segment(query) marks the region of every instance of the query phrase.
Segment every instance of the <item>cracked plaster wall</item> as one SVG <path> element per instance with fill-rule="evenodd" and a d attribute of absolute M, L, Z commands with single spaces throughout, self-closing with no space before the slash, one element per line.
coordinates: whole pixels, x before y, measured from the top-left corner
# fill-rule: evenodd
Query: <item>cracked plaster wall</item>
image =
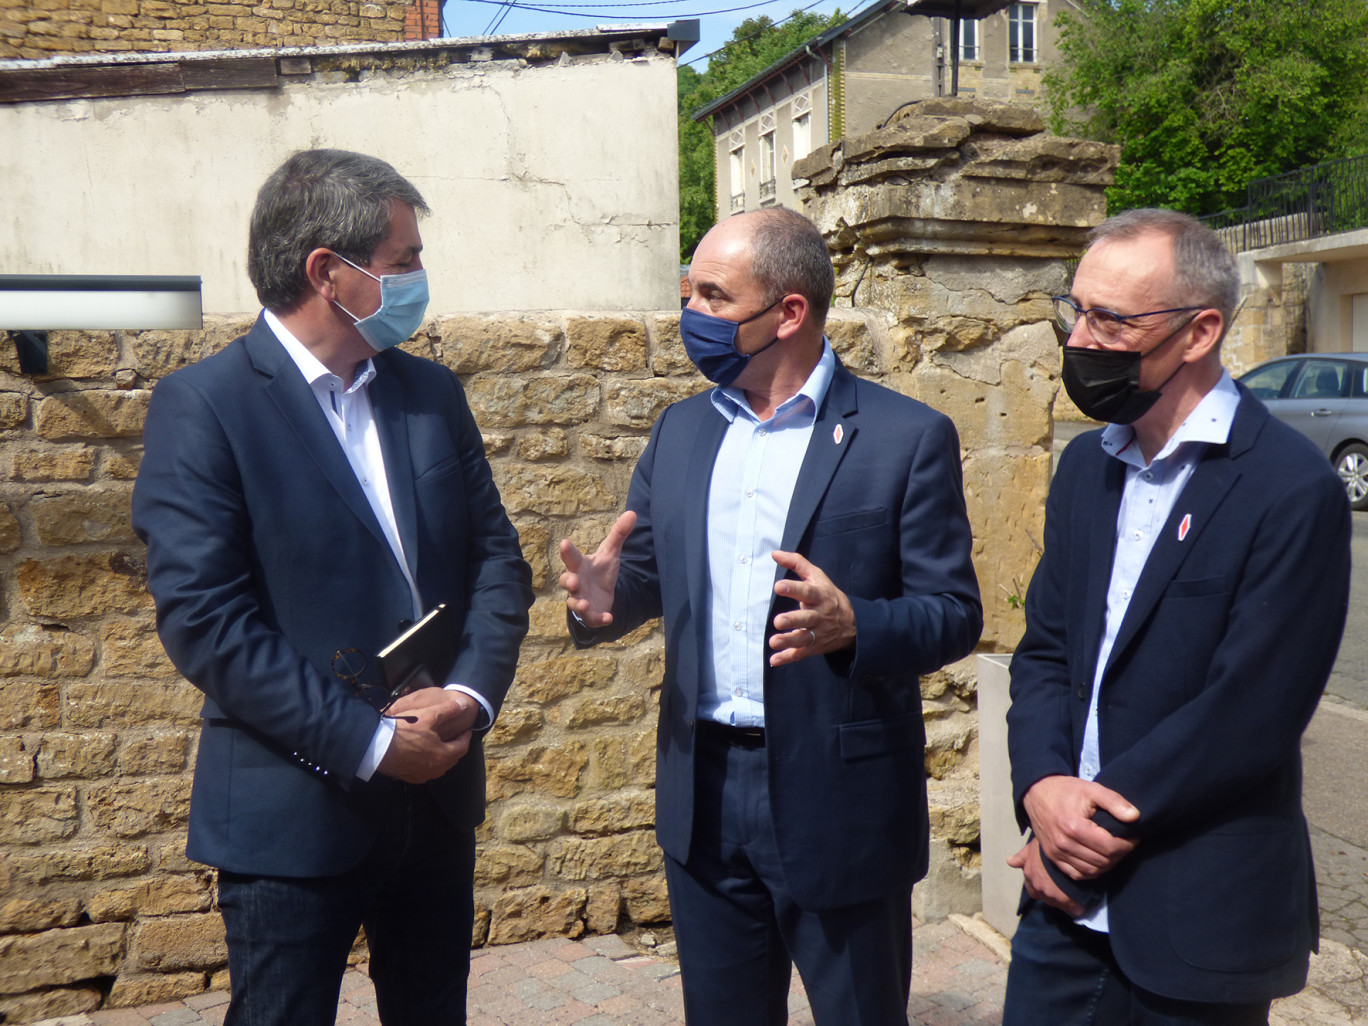
<path fill-rule="evenodd" d="M 642 54 L 583 56 L 538 66 L 516 59 L 436 66 L 366 67 L 286 78 L 282 87 L 0 105 L 0 138 L 26 141 L 0 153 L 9 217 L 0 222 L 0 244 L 8 273 L 127 274 L 197 274 L 202 276 L 205 313 L 237 314 L 258 308 L 245 272 L 246 225 L 257 188 L 291 151 L 319 145 L 353 149 L 385 158 L 415 183 L 433 210 L 422 226 L 434 313 L 552 309 L 616 310 L 669 308 L 677 304 L 678 223 L 674 60 L 650 50 Z"/>

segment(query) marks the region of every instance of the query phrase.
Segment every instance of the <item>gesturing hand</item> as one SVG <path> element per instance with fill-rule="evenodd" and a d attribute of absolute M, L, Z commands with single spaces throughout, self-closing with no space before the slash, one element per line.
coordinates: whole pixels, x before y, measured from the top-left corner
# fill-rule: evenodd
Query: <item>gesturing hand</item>
<path fill-rule="evenodd" d="M 777 595 L 798 601 L 799 609 L 778 614 L 773 621 L 776 632 L 768 641 L 774 651 L 769 660 L 771 666 L 783 666 L 811 656 L 841 650 L 854 642 L 856 635 L 854 612 L 846 595 L 834 585 L 824 572 L 798 553 L 775 550 L 772 555 L 778 565 L 797 574 L 797 580 L 785 578 L 775 582 L 774 590 Z"/>
<path fill-rule="evenodd" d="M 612 622 L 611 612 L 620 562 L 621 549 L 636 521 L 636 513 L 629 510 L 621 515 L 592 555 L 586 556 L 568 539 L 560 541 L 559 552 L 566 569 L 559 577 L 559 584 L 567 593 L 566 605 L 586 626 L 594 628 L 606 626 Z"/>

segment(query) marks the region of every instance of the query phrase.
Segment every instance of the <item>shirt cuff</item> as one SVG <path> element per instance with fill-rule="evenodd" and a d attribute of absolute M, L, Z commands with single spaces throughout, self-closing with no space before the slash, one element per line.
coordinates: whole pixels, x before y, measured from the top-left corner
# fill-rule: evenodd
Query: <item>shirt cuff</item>
<path fill-rule="evenodd" d="M 369 781 L 378 768 L 386 753 L 395 733 L 395 724 L 393 718 L 381 717 L 371 741 L 356 771 L 357 778 L 363 781 Z"/>
<path fill-rule="evenodd" d="M 492 727 L 495 718 L 492 707 L 483 696 L 471 688 L 461 684 L 449 683 L 443 689 L 458 691 L 471 697 L 476 700 L 483 712 L 483 716 L 478 716 L 472 729 L 477 732 L 486 730 Z"/>
<path fill-rule="evenodd" d="M 357 778 L 363 781 L 369 781 L 381 763 L 393 739 L 395 731 L 395 721 L 389 717 L 382 717 L 361 762 L 356 771 Z M 444 690 L 458 691 L 475 699 L 482 710 L 472 729 L 478 731 L 483 731 L 492 726 L 494 719 L 493 709 L 484 697 L 469 687 L 458 684 L 447 684 Z"/>

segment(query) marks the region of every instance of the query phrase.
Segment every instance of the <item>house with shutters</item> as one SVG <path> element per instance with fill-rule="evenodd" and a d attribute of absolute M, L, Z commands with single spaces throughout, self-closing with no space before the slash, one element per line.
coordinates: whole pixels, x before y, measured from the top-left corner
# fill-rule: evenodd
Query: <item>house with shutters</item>
<path fill-rule="evenodd" d="M 1042 100 L 1041 71 L 1057 57 L 1055 20 L 1060 11 L 1079 11 L 1077 0 L 876 0 L 844 22 L 808 40 L 735 89 L 692 114 L 696 121 L 711 119 L 714 140 L 718 216 L 771 205 L 796 206 L 790 170 L 793 162 L 829 141 L 878 129 L 905 103 L 951 95 L 1037 105 Z"/>

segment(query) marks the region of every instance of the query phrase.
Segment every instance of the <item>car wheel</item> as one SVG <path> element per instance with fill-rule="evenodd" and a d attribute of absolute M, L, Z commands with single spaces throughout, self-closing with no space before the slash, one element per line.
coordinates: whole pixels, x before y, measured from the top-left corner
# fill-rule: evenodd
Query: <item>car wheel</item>
<path fill-rule="evenodd" d="M 1345 487 L 1352 509 L 1358 511 L 1368 510 L 1368 446 L 1356 443 L 1346 446 L 1336 457 L 1336 470 Z"/>

